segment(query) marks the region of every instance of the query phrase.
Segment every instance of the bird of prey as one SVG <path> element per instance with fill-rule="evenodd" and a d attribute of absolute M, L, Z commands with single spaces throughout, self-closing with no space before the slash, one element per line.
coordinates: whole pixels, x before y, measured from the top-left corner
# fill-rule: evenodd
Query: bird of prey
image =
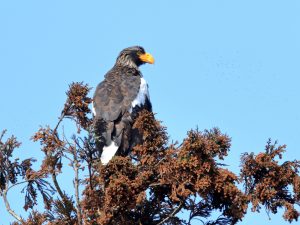
<path fill-rule="evenodd" d="M 152 112 L 152 106 L 150 100 L 147 83 L 138 67 L 146 63 L 154 64 L 154 59 L 151 54 L 145 52 L 144 48 L 138 46 L 134 46 L 122 50 L 117 58 L 116 62 L 112 69 L 105 75 L 105 79 L 98 85 L 95 91 L 93 99 L 94 129 L 96 136 L 100 137 L 98 141 L 98 146 L 101 157 L 102 164 L 107 164 L 114 155 L 118 155 L 127 156 L 131 148 L 137 144 L 141 144 L 141 136 L 137 129 L 133 129 L 132 126 L 139 112 L 144 109 Z"/>

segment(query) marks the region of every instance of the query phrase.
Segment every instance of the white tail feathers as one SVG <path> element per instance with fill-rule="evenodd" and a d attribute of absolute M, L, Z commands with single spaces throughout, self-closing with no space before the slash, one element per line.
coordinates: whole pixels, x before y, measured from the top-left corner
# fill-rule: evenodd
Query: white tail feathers
<path fill-rule="evenodd" d="M 116 153 L 119 147 L 119 146 L 116 145 L 114 141 L 113 140 L 109 146 L 107 146 L 103 147 L 103 151 L 101 157 L 101 161 L 103 165 L 106 165 L 112 158 Z"/>

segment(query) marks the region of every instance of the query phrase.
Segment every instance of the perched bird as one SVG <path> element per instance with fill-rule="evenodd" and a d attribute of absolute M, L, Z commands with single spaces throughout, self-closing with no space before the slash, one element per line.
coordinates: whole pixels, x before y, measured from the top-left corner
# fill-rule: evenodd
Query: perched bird
<path fill-rule="evenodd" d="M 132 147 L 141 143 L 141 136 L 137 129 L 133 129 L 132 126 L 139 112 L 144 109 L 152 112 L 152 106 L 150 100 L 147 83 L 138 67 L 146 63 L 154 64 L 154 59 L 151 54 L 145 52 L 143 48 L 139 46 L 134 46 L 122 50 L 117 58 L 116 62 L 112 69 L 105 75 L 105 79 L 98 85 L 95 91 L 93 99 L 94 131 L 98 139 L 97 147 L 100 152 L 102 164 L 107 164 L 114 155 L 119 155 L 126 156 Z"/>

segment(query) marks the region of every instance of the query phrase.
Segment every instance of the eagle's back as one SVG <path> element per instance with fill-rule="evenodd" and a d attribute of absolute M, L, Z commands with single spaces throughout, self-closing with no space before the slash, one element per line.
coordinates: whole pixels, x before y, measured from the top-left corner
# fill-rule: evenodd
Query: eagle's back
<path fill-rule="evenodd" d="M 94 101 L 95 117 L 102 119 L 106 121 L 115 121 L 127 111 L 129 111 L 132 103 L 138 94 L 140 86 L 141 80 L 141 75 L 139 71 L 135 69 L 121 67 L 115 66 L 105 75 L 105 79 L 97 87 L 94 96 Z"/>

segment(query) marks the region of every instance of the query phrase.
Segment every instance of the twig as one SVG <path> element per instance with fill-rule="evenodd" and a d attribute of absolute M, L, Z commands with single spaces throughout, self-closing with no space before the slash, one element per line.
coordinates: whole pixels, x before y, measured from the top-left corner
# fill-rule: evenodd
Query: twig
<path fill-rule="evenodd" d="M 173 212 L 169 214 L 166 218 L 159 222 L 157 225 L 161 225 L 168 221 L 168 220 L 172 218 L 180 211 L 183 206 L 183 202 L 181 202 L 179 206 L 173 210 Z"/>
<path fill-rule="evenodd" d="M 13 187 L 17 185 L 31 181 L 32 180 L 29 180 L 13 184 L 14 185 L 9 186 L 9 180 L 10 179 L 6 178 L 6 182 L 4 190 L 1 192 L 0 192 L 2 195 L 3 200 L 5 204 L 6 209 L 14 218 L 20 222 L 22 222 L 22 220 L 20 216 L 16 214 L 14 210 L 11 209 L 9 202 L 7 198 L 7 194 L 9 190 Z"/>
<path fill-rule="evenodd" d="M 55 170 L 52 174 L 52 180 L 54 184 L 55 188 L 56 189 L 58 193 L 61 198 L 61 199 L 65 200 L 66 198 L 65 194 L 62 191 L 58 183 L 56 173 L 55 175 Z M 65 114 L 64 111 L 61 113 L 61 117 L 60 115 L 59 120 L 56 126 L 53 131 L 53 132 L 58 138 L 57 131 L 57 130 L 60 124 L 63 120 L 65 118 Z M 49 158 L 49 155 L 48 156 Z"/>
<path fill-rule="evenodd" d="M 55 132 L 53 133 L 56 133 L 58 128 L 60 124 L 63 120 L 65 117 L 65 113 L 64 110 L 61 114 L 61 117 L 60 115 L 59 120 L 56 126 L 53 131 Z"/>
<path fill-rule="evenodd" d="M 78 223 L 80 225 L 82 225 L 82 215 L 80 203 L 79 194 L 79 173 L 78 171 L 79 169 L 76 150 L 74 151 L 76 152 L 72 152 L 73 156 L 73 160 L 72 160 L 65 155 L 63 156 L 65 157 L 71 161 L 72 163 L 75 174 L 74 185 L 75 190 L 76 206 L 77 215 Z M 56 172 L 52 173 L 52 179 L 54 183 L 55 187 L 59 194 L 62 199 L 66 199 L 66 197 L 64 193 L 62 191 L 57 181 L 56 174 L 54 173 Z M 66 116 L 65 111 L 67 110 L 65 109 L 64 109 L 55 128 L 53 130 L 55 135 L 57 135 L 57 130 L 60 124 Z M 68 140 L 65 138 L 65 134 L 63 129 L 63 135 L 65 140 Z M 71 145 L 68 141 L 66 142 L 70 145 Z M 76 142 L 75 145 L 76 147 Z"/>
<path fill-rule="evenodd" d="M 17 183 L 14 184 L 8 187 L 6 191 L 7 192 L 12 188 L 18 185 L 29 182 L 34 180 L 36 179 L 31 179 Z"/>
<path fill-rule="evenodd" d="M 81 225 L 82 225 L 82 214 L 80 202 L 79 193 L 79 163 L 77 157 L 77 155 L 76 142 L 74 138 L 75 146 L 73 153 L 73 163 L 72 163 L 75 174 L 74 185 L 75 190 L 76 206 L 77 216 L 78 224 Z"/>
<path fill-rule="evenodd" d="M 62 199 L 65 199 L 66 197 L 64 193 L 62 191 L 58 183 L 57 178 L 55 172 L 52 173 L 52 178 L 55 188 L 57 191 L 59 195 Z"/>
<path fill-rule="evenodd" d="M 192 208 L 193 207 L 190 211 L 189 216 L 188 225 L 192 224 L 191 223 L 192 218 L 193 220 L 193 213 L 195 204 L 195 200 L 196 198 L 195 196 L 194 200 L 190 200 L 193 201 L 192 205 L 193 204 Z"/>
<path fill-rule="evenodd" d="M 6 209 L 14 218 L 20 222 L 22 222 L 22 221 L 21 217 L 16 214 L 11 208 L 7 198 L 7 193 L 8 189 L 9 189 L 7 185 L 6 184 L 6 188 L 4 189 L 2 194 L 3 198 L 6 208 Z"/>

